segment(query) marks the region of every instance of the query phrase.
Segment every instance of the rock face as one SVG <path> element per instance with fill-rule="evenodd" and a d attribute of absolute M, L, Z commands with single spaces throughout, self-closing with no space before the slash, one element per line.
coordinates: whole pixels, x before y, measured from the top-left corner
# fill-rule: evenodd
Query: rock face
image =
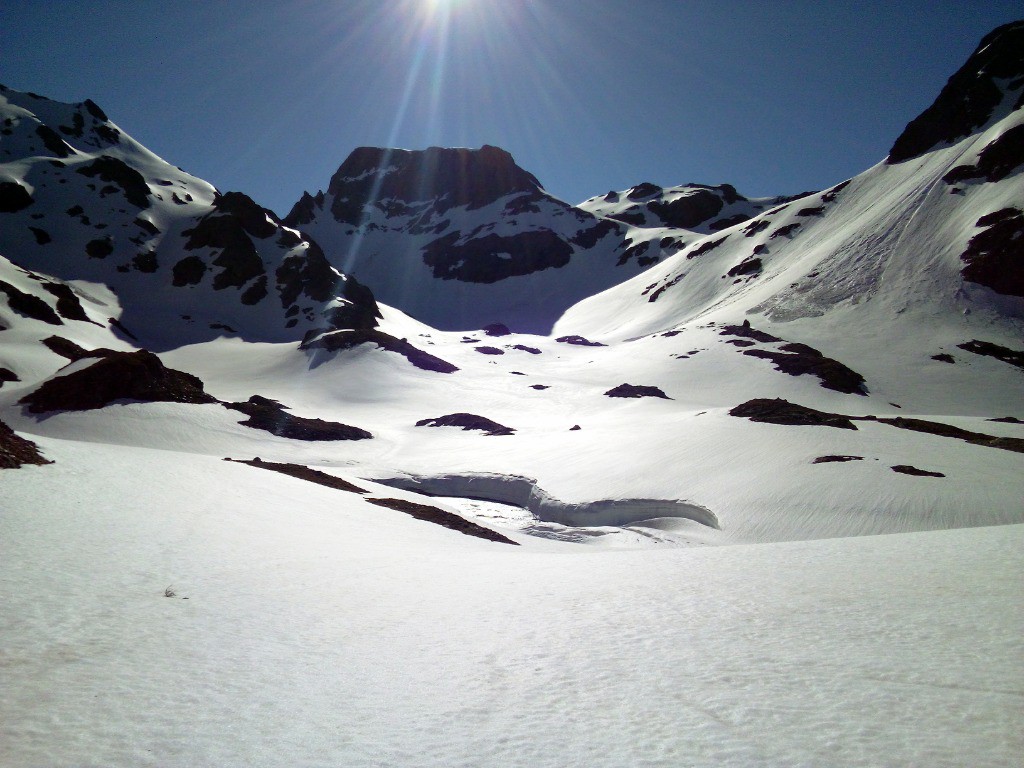
<path fill-rule="evenodd" d="M 190 374 L 165 367 L 156 355 L 145 350 L 134 352 L 109 352 L 87 367 L 49 379 L 35 391 L 19 400 L 32 413 L 43 413 L 60 410 L 80 411 L 101 408 L 117 400 L 129 400 L 149 402 L 212 403 L 217 400 L 205 392 L 201 380 Z"/>
<path fill-rule="evenodd" d="M 251 341 L 297 341 L 310 330 L 375 327 L 379 312 L 371 291 L 330 266 L 321 247 L 240 192 L 222 192 L 154 156 L 113 124 L 95 103 L 66 104 L 0 87 L 0 120 L 4 134 L 0 154 L 0 253 L 14 255 L 19 266 L 64 280 L 86 280 L 110 285 L 122 305 L 124 326 L 133 328 L 143 346 L 159 350 L 189 341 L 202 341 L 229 333 Z"/>
<path fill-rule="evenodd" d="M 336 221 L 357 226 L 361 223 L 366 207 L 385 200 L 394 205 L 433 201 L 435 212 L 442 214 L 455 207 L 465 207 L 469 210 L 479 209 L 510 195 L 524 194 L 539 198 L 540 184 L 533 175 L 518 167 L 509 153 L 497 147 L 485 145 L 478 150 L 433 147 L 423 151 L 361 147 L 352 152 L 332 178 L 326 194 L 332 198 L 330 210 Z M 285 222 L 299 221 L 294 209 Z"/>
<path fill-rule="evenodd" d="M 440 329 L 467 330 L 498 322 L 517 332 L 546 333 L 560 313 L 574 301 L 634 275 L 641 266 L 628 257 L 624 225 L 567 204 L 549 195 L 533 175 L 517 165 L 507 151 L 486 145 L 478 149 L 436 147 L 418 151 L 360 147 L 349 156 L 334 175 L 326 191 L 303 195 L 283 221 L 285 225 L 300 228 L 322 245 L 331 265 L 372 286 L 376 297 Z"/>
<path fill-rule="evenodd" d="M 943 143 L 948 143 L 967 136 L 991 121 L 1007 96 L 1011 96 L 1012 110 L 1020 109 L 1024 102 L 1024 21 L 1017 21 L 999 27 L 984 37 L 976 50 L 965 63 L 949 80 L 933 104 L 911 122 L 895 142 L 888 156 L 888 163 L 898 163 L 918 156 Z"/>
<path fill-rule="evenodd" d="M 52 463 L 41 455 L 35 443 L 19 436 L 8 426 L 0 420 L 0 469 L 12 469 L 27 465 L 43 465 Z"/>

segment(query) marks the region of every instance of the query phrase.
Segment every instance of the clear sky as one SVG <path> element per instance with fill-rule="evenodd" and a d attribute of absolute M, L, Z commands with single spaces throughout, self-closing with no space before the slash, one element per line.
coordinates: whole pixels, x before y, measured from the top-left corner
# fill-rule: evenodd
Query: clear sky
<path fill-rule="evenodd" d="M 283 215 L 303 192 L 320 190 L 351 150 L 359 145 L 504 147 L 553 194 L 571 202 L 647 180 L 665 186 L 689 182 L 730 183 L 749 196 L 788 194 L 833 185 L 880 161 L 906 123 L 928 105 L 989 29 L 1024 15 L 1019 1 L 984 0 L 879 2 L 869 0 L 368 0 L 85 0 L 3 0 L 0 4 L 0 83 L 64 101 L 94 100 L 124 129 L 159 155 L 225 190 L 241 190 Z"/>

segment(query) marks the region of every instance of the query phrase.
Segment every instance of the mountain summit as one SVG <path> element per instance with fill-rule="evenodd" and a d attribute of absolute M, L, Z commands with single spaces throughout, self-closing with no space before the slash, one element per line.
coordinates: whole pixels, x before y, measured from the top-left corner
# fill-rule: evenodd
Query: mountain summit
<path fill-rule="evenodd" d="M 425 150 L 359 148 L 350 155 L 333 176 L 326 192 L 304 193 L 283 222 L 302 229 L 320 243 L 334 266 L 371 285 L 380 299 L 439 329 L 468 330 L 496 321 L 522 332 L 547 333 L 560 314 L 575 302 L 636 274 L 644 266 L 631 257 L 626 239 L 627 226 L 565 203 L 547 193 L 533 175 L 518 166 L 507 151 L 486 145 L 478 149 L 433 147 Z"/>
<path fill-rule="evenodd" d="M 479 209 L 509 195 L 526 194 L 539 197 L 543 194 L 540 184 L 535 177 L 518 166 L 508 152 L 493 146 L 485 145 L 479 149 L 432 147 L 422 151 L 368 147 L 358 148 L 352 152 L 331 179 L 327 192 L 332 200 L 330 211 L 337 221 L 359 226 L 367 207 L 382 199 L 407 204 L 435 201 L 434 210 L 441 214 L 453 207 L 465 207 L 469 210 Z M 313 198 L 306 194 L 284 220 L 288 225 L 301 226 L 311 220 Z"/>

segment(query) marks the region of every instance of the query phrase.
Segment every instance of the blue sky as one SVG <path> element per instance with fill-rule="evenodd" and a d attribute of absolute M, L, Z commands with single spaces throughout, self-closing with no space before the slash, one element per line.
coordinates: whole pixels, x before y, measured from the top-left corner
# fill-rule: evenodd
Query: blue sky
<path fill-rule="evenodd" d="M 552 193 L 570 202 L 639 183 L 730 183 L 749 196 L 789 194 L 836 184 L 881 160 L 906 123 L 925 107 L 991 28 L 1024 15 L 1018 0 L 952 2 L 620 0 L 283 0 L 203 2 L 6 0 L 0 4 L 0 83 L 65 101 L 94 100 L 124 129 L 159 155 L 225 190 L 241 190 L 283 215 L 304 190 L 324 189 L 332 173 L 355 146 L 502 146 Z"/>

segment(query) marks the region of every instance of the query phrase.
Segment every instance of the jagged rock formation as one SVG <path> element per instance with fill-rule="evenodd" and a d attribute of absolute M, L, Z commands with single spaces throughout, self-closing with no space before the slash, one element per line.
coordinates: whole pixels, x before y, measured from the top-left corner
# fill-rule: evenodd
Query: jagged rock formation
<path fill-rule="evenodd" d="M 122 321 L 145 344 L 157 350 L 190 338 L 197 341 L 231 333 L 252 340 L 299 340 L 308 330 L 375 326 L 379 312 L 371 291 L 331 267 L 319 246 L 240 192 L 223 193 L 156 157 L 113 124 L 95 103 L 65 104 L 0 86 L 0 122 L 4 126 L 0 157 L 0 252 L 17 254 L 19 265 L 64 280 L 83 279 L 107 284 L 116 291 L 124 312 Z"/>
<path fill-rule="evenodd" d="M 355 150 L 333 176 L 326 192 L 305 193 L 283 222 L 302 229 L 322 244 L 332 264 L 372 286 L 379 299 L 439 328 L 465 330 L 499 322 L 515 331 L 546 332 L 560 313 L 574 301 L 635 274 L 642 266 L 626 252 L 625 226 L 567 204 L 547 194 L 533 175 L 516 165 L 510 154 L 494 146 L 475 149 L 392 150 L 366 147 Z"/>

